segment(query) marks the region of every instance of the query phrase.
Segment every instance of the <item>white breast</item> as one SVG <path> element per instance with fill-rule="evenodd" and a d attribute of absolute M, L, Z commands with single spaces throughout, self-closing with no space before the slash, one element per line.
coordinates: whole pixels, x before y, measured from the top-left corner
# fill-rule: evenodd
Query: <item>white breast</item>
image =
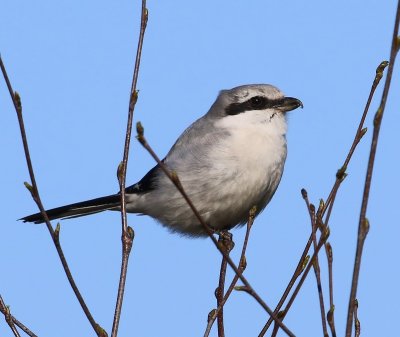
<path fill-rule="evenodd" d="M 208 139 L 203 148 L 196 147 L 196 151 L 186 146 L 183 156 L 171 156 L 167 163 L 171 168 L 176 170 L 184 188 L 195 206 L 207 223 L 217 229 L 231 228 L 236 225 L 245 223 L 248 218 L 248 212 L 253 206 L 257 206 L 257 212 L 261 211 L 269 201 L 277 188 L 283 171 L 283 167 L 286 156 L 286 142 L 285 137 L 286 123 L 283 115 L 272 115 L 272 111 L 253 111 L 233 116 L 224 117 L 215 121 L 213 126 L 214 130 L 224 132 L 214 132 L 218 137 Z M 165 175 L 161 174 L 157 182 L 157 189 L 143 195 L 133 196 L 136 200 L 131 200 L 131 211 L 147 214 L 157 219 L 171 230 L 191 235 L 205 235 L 204 230 L 180 194 Z M 196 143 L 202 143 L 199 138 Z"/>
<path fill-rule="evenodd" d="M 247 218 L 248 210 L 253 206 L 257 206 L 259 212 L 263 209 L 272 197 L 278 185 L 282 175 L 287 152 L 285 135 L 286 129 L 285 117 L 281 114 L 277 115 L 263 111 L 253 111 L 238 115 L 225 117 L 215 123 L 216 127 L 223 128 L 229 131 L 229 136 L 218 144 L 218 146 L 211 159 L 215 165 L 215 175 L 218 171 L 225 177 L 229 177 L 219 192 L 221 199 L 222 207 L 229 206 L 232 222 L 242 217 L 241 222 Z M 223 218 L 215 220 L 222 222 Z"/>

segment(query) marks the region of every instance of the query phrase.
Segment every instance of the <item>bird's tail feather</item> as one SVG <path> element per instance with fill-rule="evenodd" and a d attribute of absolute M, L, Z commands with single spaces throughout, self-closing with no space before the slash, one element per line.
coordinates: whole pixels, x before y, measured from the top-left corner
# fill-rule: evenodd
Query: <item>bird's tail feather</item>
<path fill-rule="evenodd" d="M 60 207 L 52 209 L 46 211 L 49 220 L 64 218 L 73 218 L 92 214 L 104 211 L 106 210 L 119 209 L 120 203 L 120 196 L 121 195 L 117 194 L 107 196 L 67 205 Z M 41 213 L 37 213 L 18 219 L 27 222 L 33 222 L 37 224 L 43 223 L 44 219 Z"/>

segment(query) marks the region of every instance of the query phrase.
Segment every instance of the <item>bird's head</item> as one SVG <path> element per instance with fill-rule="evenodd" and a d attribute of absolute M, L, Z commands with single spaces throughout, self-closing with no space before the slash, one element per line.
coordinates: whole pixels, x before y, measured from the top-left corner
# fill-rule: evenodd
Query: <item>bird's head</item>
<path fill-rule="evenodd" d="M 277 88 L 271 85 L 265 84 L 254 84 L 239 86 L 229 90 L 222 90 L 208 113 L 209 117 L 217 119 L 225 119 L 224 123 L 240 126 L 245 126 L 248 124 L 257 124 L 261 123 L 275 125 L 286 125 L 285 118 L 285 113 L 303 106 L 301 101 L 292 97 L 285 97 L 283 93 Z"/>

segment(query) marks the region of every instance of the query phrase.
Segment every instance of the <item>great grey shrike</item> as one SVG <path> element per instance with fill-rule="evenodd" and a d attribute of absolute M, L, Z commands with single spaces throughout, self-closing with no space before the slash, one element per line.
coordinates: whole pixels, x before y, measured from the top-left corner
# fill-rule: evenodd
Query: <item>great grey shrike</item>
<path fill-rule="evenodd" d="M 286 112 L 302 107 L 302 102 L 295 98 L 287 97 L 276 87 L 265 84 L 242 85 L 229 90 L 222 90 L 208 112 L 185 130 L 172 147 L 163 161 L 169 169 L 176 172 L 186 192 L 206 223 L 215 230 L 229 229 L 246 223 L 251 207 L 256 206 L 257 214 L 262 211 L 272 198 L 281 179 L 287 154 L 286 133 L 287 129 Z M 177 232 L 188 236 L 206 236 L 207 234 L 179 192 L 157 164 L 137 183 L 126 188 L 126 212 L 149 215 L 173 232 Z M 50 220 L 61 218 L 77 217 L 96 213 L 106 210 L 120 210 L 120 193 L 59 207 L 46 211 Z M 43 223 L 44 220 L 40 212 L 20 219 L 26 222 Z"/>

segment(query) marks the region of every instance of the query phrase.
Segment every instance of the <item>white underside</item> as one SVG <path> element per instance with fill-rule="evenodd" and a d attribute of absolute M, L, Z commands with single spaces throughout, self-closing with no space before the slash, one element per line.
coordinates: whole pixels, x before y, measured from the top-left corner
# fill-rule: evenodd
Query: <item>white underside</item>
<path fill-rule="evenodd" d="M 216 229 L 226 229 L 245 223 L 248 218 L 248 212 L 255 205 L 259 213 L 272 198 L 281 178 L 286 157 L 286 124 L 285 117 L 281 114 L 273 114 L 271 110 L 265 111 L 252 111 L 237 115 L 225 117 L 215 121 L 214 126 L 216 130 L 229 130 L 229 135 L 216 139 L 209 148 L 194 152 L 190 159 L 184 158 L 174 155 L 167 157 L 166 162 L 170 168 L 176 170 L 183 186 L 197 209 L 207 224 Z M 159 179 L 157 188 L 149 193 L 145 194 L 128 196 L 127 211 L 146 214 L 151 216 L 173 231 L 189 235 L 201 236 L 205 234 L 203 228 L 178 191 L 171 184 L 167 177 L 163 175 Z M 183 151 L 190 152 L 190 143 Z M 195 160 L 199 161 L 193 166 Z"/>

